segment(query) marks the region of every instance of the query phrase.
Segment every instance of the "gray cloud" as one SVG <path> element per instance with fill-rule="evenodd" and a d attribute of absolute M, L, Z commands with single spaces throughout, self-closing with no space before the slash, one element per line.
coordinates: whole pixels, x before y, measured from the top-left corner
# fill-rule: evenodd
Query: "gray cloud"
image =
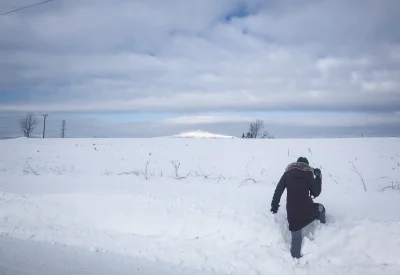
<path fill-rule="evenodd" d="M 152 0 L 140 1 L 116 0 L 85 1 L 72 0 L 54 2 L 0 18 L 0 111 L 64 111 L 145 111 L 186 113 L 212 111 L 344 111 L 385 113 L 389 116 L 400 109 L 400 29 L 396 26 L 400 13 L 400 4 L 397 0 L 315 1 L 262 1 L 252 0 L 192 1 L 176 0 L 170 1 Z M 25 1 L 2 0 L 0 4 L 0 12 L 30 3 Z"/>

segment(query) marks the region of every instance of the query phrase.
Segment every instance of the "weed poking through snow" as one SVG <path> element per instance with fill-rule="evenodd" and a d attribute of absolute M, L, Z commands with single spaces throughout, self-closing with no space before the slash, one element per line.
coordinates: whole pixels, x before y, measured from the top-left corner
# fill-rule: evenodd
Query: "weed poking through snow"
<path fill-rule="evenodd" d="M 185 176 L 179 176 L 179 174 L 180 162 L 175 160 L 174 160 L 172 161 L 171 162 L 171 163 L 174 169 L 174 179 L 180 180 L 183 179 L 187 178 L 187 176 L 183 177 Z"/>
<path fill-rule="evenodd" d="M 397 180 L 395 184 L 393 180 L 391 183 L 391 185 L 385 187 L 380 190 L 381 191 L 383 192 L 384 191 L 388 189 L 396 190 L 400 190 L 400 182 L 398 181 Z"/>
<path fill-rule="evenodd" d="M 24 173 L 27 174 L 33 174 L 37 176 L 38 175 L 40 175 L 29 165 L 28 161 L 27 161 L 25 166 L 23 170 Z"/>
<path fill-rule="evenodd" d="M 364 189 L 365 192 L 367 192 L 367 188 L 364 180 L 361 174 L 355 166 L 353 162 L 349 162 L 351 163 L 353 168 L 352 171 L 358 174 L 362 182 Z"/>

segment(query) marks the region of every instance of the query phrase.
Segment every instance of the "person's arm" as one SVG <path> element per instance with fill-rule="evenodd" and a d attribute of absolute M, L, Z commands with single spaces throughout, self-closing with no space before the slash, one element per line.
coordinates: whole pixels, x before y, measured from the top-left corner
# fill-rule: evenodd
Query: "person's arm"
<path fill-rule="evenodd" d="M 271 212 L 276 213 L 277 213 L 278 210 L 280 205 L 279 204 L 281 197 L 286 187 L 285 173 L 281 178 L 275 190 L 272 201 L 271 206 Z"/>
<path fill-rule="evenodd" d="M 321 193 L 322 189 L 322 179 L 321 172 L 319 169 L 315 169 L 315 179 L 312 174 L 311 176 L 310 183 L 310 193 L 314 198 L 318 197 Z"/>

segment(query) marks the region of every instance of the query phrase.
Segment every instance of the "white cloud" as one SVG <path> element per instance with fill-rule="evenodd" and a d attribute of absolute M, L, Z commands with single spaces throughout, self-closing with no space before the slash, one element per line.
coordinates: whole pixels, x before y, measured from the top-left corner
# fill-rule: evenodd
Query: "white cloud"
<path fill-rule="evenodd" d="M 260 114 L 257 116 L 250 117 L 233 115 L 219 115 L 197 116 L 186 116 L 178 117 L 162 120 L 161 122 L 166 124 L 187 125 L 217 124 L 240 123 L 248 123 L 257 119 L 262 119 L 267 127 L 272 125 L 289 126 L 324 127 L 362 127 L 382 125 L 399 125 L 399 114 L 398 113 L 380 114 L 335 114 L 313 114 L 301 113 L 293 114 L 289 116 L 275 113 L 265 114 Z"/>

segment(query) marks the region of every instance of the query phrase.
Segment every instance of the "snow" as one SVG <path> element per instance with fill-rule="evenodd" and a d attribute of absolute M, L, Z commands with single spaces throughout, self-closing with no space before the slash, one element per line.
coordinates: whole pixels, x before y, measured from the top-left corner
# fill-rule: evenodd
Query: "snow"
<path fill-rule="evenodd" d="M 392 189 L 379 190 L 390 185 L 397 186 L 400 178 L 400 138 L 355 139 L 265 140 L 221 139 L 158 139 L 17 139 L 0 141 L 0 254 L 0 274 L 75 274 L 79 269 L 84 274 L 125 274 L 139 268 L 138 274 L 359 274 L 400 274 L 400 190 Z M 323 192 L 315 201 L 324 204 L 327 210 L 327 224 L 314 223 L 304 241 L 302 253 L 306 256 L 299 260 L 292 259 L 289 252 L 290 234 L 287 228 L 284 193 L 278 215 L 272 215 L 269 211 L 274 189 L 287 164 L 296 160 L 300 156 L 307 156 L 312 166 L 321 168 L 323 175 Z"/>
<path fill-rule="evenodd" d="M 203 131 L 199 130 L 196 131 L 188 132 L 187 132 L 172 136 L 172 137 L 177 138 L 216 138 L 229 139 L 236 138 L 236 137 L 224 135 L 217 134 Z"/>
<path fill-rule="evenodd" d="M 56 274 L 60 275 L 79 274 L 136 274 L 157 275 L 161 274 L 172 275 L 178 275 L 191 274 L 206 275 L 206 273 L 175 266 L 171 266 L 166 263 L 157 262 L 156 266 L 153 262 L 137 259 L 132 259 L 125 256 L 113 254 L 97 253 L 81 250 L 66 246 L 59 246 L 43 243 L 0 237 L 0 274 L 24 275 L 39 274 Z"/>

